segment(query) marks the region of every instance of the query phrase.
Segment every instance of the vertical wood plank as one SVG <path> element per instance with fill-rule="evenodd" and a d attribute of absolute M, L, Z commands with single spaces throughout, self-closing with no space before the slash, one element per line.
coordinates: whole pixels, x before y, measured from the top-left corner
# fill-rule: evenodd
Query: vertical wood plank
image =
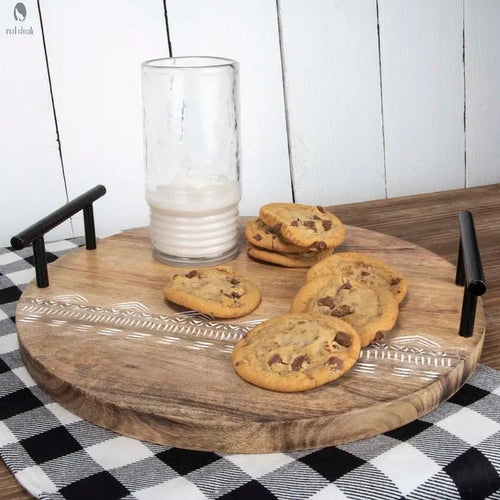
<path fill-rule="evenodd" d="M 1 121 L 0 144 L 0 177 L 2 181 L 0 204 L 1 221 L 0 226 L 0 246 L 10 246 L 10 238 L 66 202 L 66 197 L 49 86 L 42 34 L 36 0 L 25 0 L 26 13 L 16 20 L 14 13 L 15 2 L 0 2 L 0 37 L 1 41 L 0 70 L 0 99 Z M 46 235 L 48 240 L 72 236 L 71 224 L 67 222 Z"/>
<path fill-rule="evenodd" d="M 467 155 L 467 186 L 475 186 L 500 182 L 500 43 L 499 38 L 500 16 L 500 3 L 495 0 L 465 0 L 465 29 L 466 133 Z"/>
<path fill-rule="evenodd" d="M 376 4 L 370 0 L 349 1 L 311 0 L 282 0 L 280 4 L 287 103 L 294 189 L 297 202 L 333 204 L 385 197 L 383 149 L 378 52 Z"/>
<path fill-rule="evenodd" d="M 379 0 L 381 47 L 381 65 L 388 197 L 463 187 L 465 180 L 465 163 L 463 49 L 463 4 L 454 0 Z"/>
<path fill-rule="evenodd" d="M 194 55 L 213 55 L 231 58 L 240 62 L 240 97 L 242 161 L 241 183 L 243 192 L 239 210 L 242 215 L 252 215 L 257 213 L 260 206 L 271 201 L 292 201 L 288 153 L 276 5 L 274 1 L 262 0 L 248 2 L 229 0 L 167 0 L 167 9 L 173 56 Z"/>
<path fill-rule="evenodd" d="M 40 0 L 41 10 L 45 30 L 49 65 L 60 134 L 63 161 L 70 198 L 74 197 L 97 184 L 105 184 L 108 194 L 96 203 L 95 212 L 96 229 L 98 236 L 105 236 L 131 227 L 148 225 L 148 208 L 144 198 L 144 182 L 141 81 L 140 64 L 145 59 L 168 56 L 168 46 L 163 0 L 146 0 L 139 2 L 125 2 L 118 0 L 89 0 L 77 2 L 61 2 L 57 0 Z M 83 233 L 83 220 L 81 215 L 76 218 L 78 232 Z"/>

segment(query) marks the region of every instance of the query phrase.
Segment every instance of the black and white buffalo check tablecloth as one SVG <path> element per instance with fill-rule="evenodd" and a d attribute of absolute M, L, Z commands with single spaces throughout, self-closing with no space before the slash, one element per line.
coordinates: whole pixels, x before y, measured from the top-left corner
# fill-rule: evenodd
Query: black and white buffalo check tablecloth
<path fill-rule="evenodd" d="M 350 444 L 308 451 L 254 455 L 217 454 L 161 446 L 128 438 L 91 424 L 62 408 L 37 387 L 24 367 L 19 353 L 15 323 L 15 307 L 24 287 L 35 277 L 31 248 L 16 252 L 4 247 L 0 252 L 0 455 L 19 482 L 33 495 L 45 499 L 112 499 L 116 498 L 161 499 L 319 499 L 500 499 L 500 372 L 481 365 L 459 392 L 433 412 L 403 427 L 376 437 Z M 49 262 L 84 242 L 81 238 L 45 244 Z"/>

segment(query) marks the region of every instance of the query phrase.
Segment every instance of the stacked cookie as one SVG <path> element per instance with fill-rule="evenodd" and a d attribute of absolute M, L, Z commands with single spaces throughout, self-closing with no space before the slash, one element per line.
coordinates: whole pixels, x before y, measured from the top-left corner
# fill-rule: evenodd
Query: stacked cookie
<path fill-rule="evenodd" d="M 245 227 L 245 235 L 248 243 L 247 250 L 248 255 L 259 260 L 287 267 L 310 267 L 333 253 L 334 249 L 343 243 L 345 236 L 345 228 L 342 222 L 334 215 L 327 211 L 323 207 L 292 203 L 271 203 L 261 207 L 258 220 L 250 221 Z"/>

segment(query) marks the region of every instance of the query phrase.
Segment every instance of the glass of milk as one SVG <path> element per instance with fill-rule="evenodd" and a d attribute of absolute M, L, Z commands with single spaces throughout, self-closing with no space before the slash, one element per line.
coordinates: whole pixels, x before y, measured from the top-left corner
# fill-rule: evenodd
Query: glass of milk
<path fill-rule="evenodd" d="M 174 57 L 147 61 L 142 64 L 146 198 L 150 208 L 150 235 L 153 254 L 159 261 L 176 266 L 208 266 L 225 262 L 235 257 L 239 250 L 240 229 L 238 207 L 241 196 L 239 177 L 240 166 L 238 62 L 216 57 Z"/>

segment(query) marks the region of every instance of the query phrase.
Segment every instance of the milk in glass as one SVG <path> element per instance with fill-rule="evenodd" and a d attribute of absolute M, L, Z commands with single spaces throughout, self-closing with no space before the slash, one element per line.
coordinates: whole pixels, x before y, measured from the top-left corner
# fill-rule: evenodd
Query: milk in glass
<path fill-rule="evenodd" d="M 153 255 L 160 261 L 171 265 L 188 266 L 206 266 L 225 262 L 235 257 L 239 250 L 239 235 L 238 204 L 241 197 L 239 178 L 240 168 L 238 80 L 238 62 L 216 57 L 179 57 L 147 61 L 142 66 L 146 187 L 146 199 L 150 207 L 150 232 Z"/>
<path fill-rule="evenodd" d="M 215 263 L 213 259 L 227 260 L 237 254 L 240 231 L 238 205 L 241 196 L 239 183 L 218 179 L 205 178 L 174 185 L 161 185 L 149 193 L 150 217 L 150 235 L 153 248 L 158 257 L 168 257 L 175 260 L 192 259 L 203 257 Z"/>

